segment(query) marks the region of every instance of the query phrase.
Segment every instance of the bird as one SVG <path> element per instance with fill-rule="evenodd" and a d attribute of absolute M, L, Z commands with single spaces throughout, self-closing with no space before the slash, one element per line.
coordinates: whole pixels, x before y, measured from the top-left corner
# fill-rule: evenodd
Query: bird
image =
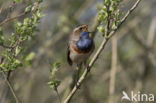
<path fill-rule="evenodd" d="M 88 25 L 86 24 L 82 24 L 84 25 L 81 25 L 75 28 L 72 32 L 69 38 L 68 44 L 67 47 L 67 58 L 68 64 L 72 66 L 74 64 L 76 64 L 76 70 L 78 71 L 77 74 L 77 80 L 78 82 L 79 70 L 81 64 L 85 64 L 87 68 L 88 71 L 90 71 L 90 67 L 87 65 L 86 64 L 87 59 L 88 59 L 94 50 L 95 47 L 93 39 L 88 35 L 92 33 L 88 31 Z"/>

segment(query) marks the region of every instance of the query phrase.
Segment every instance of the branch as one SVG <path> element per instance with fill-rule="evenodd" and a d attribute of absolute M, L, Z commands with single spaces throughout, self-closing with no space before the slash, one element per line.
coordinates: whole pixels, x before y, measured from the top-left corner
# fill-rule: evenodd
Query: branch
<path fill-rule="evenodd" d="M 130 10 L 128 10 L 128 11 L 125 15 L 121 20 L 119 25 L 118 25 L 116 29 L 114 29 L 111 33 L 110 32 L 108 37 L 104 37 L 104 38 L 100 46 L 95 54 L 91 60 L 89 64 L 89 66 L 91 69 L 93 65 L 98 58 L 101 53 L 103 50 L 108 40 L 112 37 L 122 24 L 127 18 L 136 7 L 137 7 L 141 0 L 137 0 Z M 78 86 L 74 86 L 74 87 L 67 97 L 64 101 L 63 103 L 69 103 L 70 100 L 76 92 L 78 88 L 76 87 L 79 86 L 82 84 L 86 77 L 89 72 L 88 73 L 87 69 L 85 69 L 82 75 L 78 81 L 76 85 Z"/>
<path fill-rule="evenodd" d="M 61 98 L 56 85 L 55 86 L 55 91 L 59 99 L 59 102 L 62 103 L 61 100 Z"/>
<path fill-rule="evenodd" d="M 127 18 L 138 5 L 139 4 L 141 0 L 137 0 L 134 5 L 129 9 L 131 10 L 128 10 L 128 11 L 122 19 L 121 18 L 120 25 L 127 19 Z"/>
<path fill-rule="evenodd" d="M 118 25 L 116 29 L 113 30 L 107 38 L 109 38 L 113 36 L 114 34 L 120 27 L 127 19 L 129 15 L 133 12 L 133 9 L 134 11 L 136 7 L 137 7 L 141 0 L 137 0 L 134 5 L 129 9 L 131 10 L 128 10 L 124 17 L 120 20 L 120 24 Z"/>
<path fill-rule="evenodd" d="M 17 98 L 16 94 L 9 80 L 8 80 L 6 75 L 2 69 L 2 73 L 2 74 L 5 80 L 11 91 L 11 92 L 13 95 L 16 102 L 16 103 L 20 103 L 19 102 Z M 0 64 L 3 63 L 4 59 L 5 58 L 1 58 Z M 1 69 L 3 68 L 0 68 Z"/>
<path fill-rule="evenodd" d="M 12 47 L 5 45 L 3 43 L 1 44 L 0 45 L 1 47 L 9 49 Z"/>
<path fill-rule="evenodd" d="M 4 75 L 5 80 L 11 91 L 11 92 L 13 95 L 16 102 L 16 103 L 20 103 L 19 102 L 17 98 L 16 94 L 10 82 L 7 78 L 6 74 L 3 72 L 2 71 L 3 77 Z"/>
<path fill-rule="evenodd" d="M 1 26 L 6 23 L 18 18 L 23 16 L 27 13 L 23 12 L 25 13 L 22 13 L 16 16 L 11 18 L 7 18 L 0 23 L 0 27 Z"/>

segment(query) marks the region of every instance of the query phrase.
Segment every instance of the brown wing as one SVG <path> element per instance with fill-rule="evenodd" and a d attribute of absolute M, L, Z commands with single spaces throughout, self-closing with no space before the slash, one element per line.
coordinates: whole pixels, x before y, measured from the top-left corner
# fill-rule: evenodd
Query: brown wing
<path fill-rule="evenodd" d="M 70 56 L 69 43 L 67 46 L 67 61 L 69 65 L 72 65 L 73 64 L 71 59 Z"/>

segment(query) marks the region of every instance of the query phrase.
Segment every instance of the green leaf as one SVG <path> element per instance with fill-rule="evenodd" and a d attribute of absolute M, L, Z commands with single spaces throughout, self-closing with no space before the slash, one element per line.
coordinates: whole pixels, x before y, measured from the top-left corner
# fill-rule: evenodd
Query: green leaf
<path fill-rule="evenodd" d="M 32 51 L 26 58 L 25 60 L 28 61 L 30 61 L 34 59 L 35 55 L 34 51 L 33 53 Z"/>
<path fill-rule="evenodd" d="M 59 62 L 55 62 L 54 64 L 54 68 L 58 69 L 59 67 L 60 69 L 61 63 Z"/>
<path fill-rule="evenodd" d="M 15 2 L 21 2 L 23 0 L 12 0 Z"/>
<path fill-rule="evenodd" d="M 12 33 L 11 36 L 11 40 L 12 42 L 16 42 L 16 37 L 15 33 Z"/>
<path fill-rule="evenodd" d="M 111 0 L 104 0 L 105 3 L 108 7 L 111 3 Z"/>
<path fill-rule="evenodd" d="M 103 26 L 100 26 L 96 28 L 98 29 L 98 30 L 103 33 L 105 32 L 105 30 Z"/>
<path fill-rule="evenodd" d="M 14 65 L 17 67 L 15 68 L 20 67 L 22 66 L 22 65 L 21 61 L 20 61 L 16 59 L 14 62 Z"/>
<path fill-rule="evenodd" d="M 4 69 L 6 65 L 5 63 L 1 63 L 0 66 L 0 68 L 3 68 Z"/>
<path fill-rule="evenodd" d="M 50 81 L 47 83 L 49 84 L 51 89 L 56 90 L 59 85 L 60 85 L 61 81 L 57 80 L 56 79 L 56 72 L 58 69 L 59 67 L 60 69 L 60 63 L 59 62 L 55 62 L 52 66 L 51 64 L 50 73 Z"/>
<path fill-rule="evenodd" d="M 56 79 L 55 84 L 56 88 L 60 85 L 61 81 L 57 80 Z"/>
<path fill-rule="evenodd" d="M 25 12 L 26 13 L 31 12 L 32 6 L 31 4 L 30 6 L 26 7 Z"/>
<path fill-rule="evenodd" d="M 17 46 L 15 50 L 15 56 L 17 56 L 21 51 L 21 47 Z"/>
<path fill-rule="evenodd" d="M 25 22 L 23 23 L 26 27 L 30 22 L 29 23 L 30 19 L 29 18 L 25 18 L 24 21 Z"/>

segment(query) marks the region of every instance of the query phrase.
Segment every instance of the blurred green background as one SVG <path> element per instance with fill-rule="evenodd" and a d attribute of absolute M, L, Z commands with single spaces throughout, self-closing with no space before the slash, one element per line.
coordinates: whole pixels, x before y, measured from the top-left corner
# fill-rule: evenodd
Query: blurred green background
<path fill-rule="evenodd" d="M 42 6 L 43 14 L 46 14 L 41 20 L 41 22 L 38 27 L 39 31 L 30 41 L 25 43 L 26 53 L 35 52 L 35 57 L 31 63 L 31 66 L 25 66 L 14 71 L 11 75 L 10 79 L 12 84 L 14 88 L 20 103 L 59 103 L 58 98 L 55 92 L 50 89 L 48 84 L 50 72 L 50 67 L 49 63 L 60 62 L 61 66 L 57 74 L 57 79 L 61 81 L 61 85 L 57 88 L 61 96 L 62 100 L 66 97 L 70 90 L 70 86 L 72 82 L 73 75 L 75 71 L 75 66 L 70 67 L 66 61 L 66 54 L 67 44 L 68 38 L 72 31 L 75 27 L 81 24 L 89 24 L 89 30 L 92 31 L 92 28 L 95 23 L 95 19 L 98 12 L 98 8 L 104 2 L 101 0 L 43 0 Z M 121 103 L 122 91 L 126 91 L 128 94 L 132 91 L 140 91 L 143 93 L 151 93 L 156 95 L 156 52 L 156 34 L 156 0 L 142 0 L 137 9 L 133 12 L 125 23 L 121 27 L 116 34 L 117 42 L 117 62 L 115 82 L 115 89 L 113 97 L 114 99 L 114 103 Z M 109 90 L 111 86 L 110 83 L 110 78 L 112 58 L 112 44 L 110 40 L 107 44 L 104 50 L 96 62 L 84 83 L 83 84 L 74 96 L 71 101 L 71 103 L 109 103 L 110 96 Z M 0 75 L 0 103 L 15 103 L 14 99 L 1 74 Z M 34 1 L 32 0 L 24 0 L 16 5 L 14 12 L 10 15 L 12 16 L 17 15 L 25 9 L 25 6 Z M 133 5 L 136 0 L 122 0 L 120 7 L 123 12 L 123 14 Z M 101 42 L 103 37 L 102 37 L 101 33 L 97 32 L 94 39 L 96 47 L 94 54 Z M 6 35 L 13 31 L 13 27 L 12 26 L 13 22 L 10 22 L 4 25 Z M 11 4 L 11 0 L 0 0 L 0 7 L 5 8 Z M 3 15 L 0 15 L 0 20 L 1 22 L 6 15 L 4 12 Z M 131 103 L 127 101 L 123 101 L 123 103 Z M 23 17 L 18 20 L 21 20 L 25 17 Z M 0 53 L 2 48 L 0 46 Z"/>

